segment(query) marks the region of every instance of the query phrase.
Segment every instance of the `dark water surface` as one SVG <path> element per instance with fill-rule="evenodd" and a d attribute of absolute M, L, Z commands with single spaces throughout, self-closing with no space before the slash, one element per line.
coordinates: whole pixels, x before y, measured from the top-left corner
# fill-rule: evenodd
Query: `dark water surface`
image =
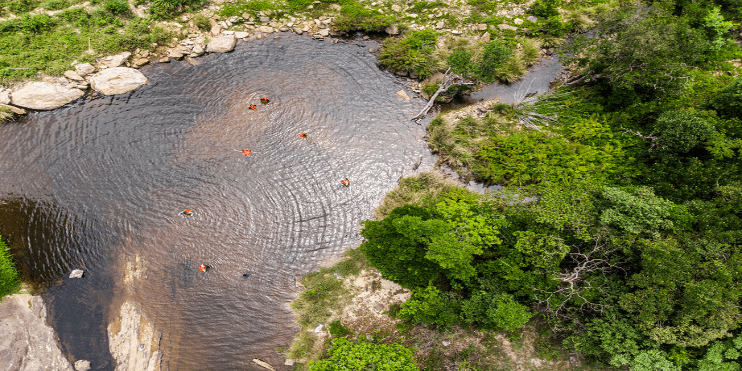
<path fill-rule="evenodd" d="M 294 278 L 317 267 L 320 261 L 359 243 L 359 222 L 370 217 L 382 198 L 422 156 L 429 156 L 423 137 L 425 129 L 408 121 L 424 104 L 423 100 L 403 101 L 394 94 L 400 87 L 389 74 L 379 71 L 374 57 L 364 54 L 368 47 L 321 42 L 284 34 L 280 38 L 241 43 L 233 53 L 206 57 L 199 67 L 180 62 L 141 69 L 151 83 L 131 93 L 112 97 L 94 95 L 83 102 L 53 111 L 33 113 L 23 122 L 0 126 L 0 234 L 7 236 L 26 276 L 45 286 L 44 294 L 65 352 L 75 359 L 90 359 L 97 370 L 113 370 L 105 328 L 123 292 L 121 266 L 125 257 L 142 256 L 146 270 L 133 295 L 157 330 L 162 332 L 163 365 L 170 370 L 258 370 L 249 360 L 258 357 L 277 366 L 282 363 L 274 348 L 291 342 L 296 327 L 286 303 L 294 297 Z M 83 266 L 87 273 L 83 279 L 67 279 L 70 270 Z M 196 270 L 201 263 L 214 267 L 204 275 Z M 236 150 L 252 148 L 252 156 L 246 157 Z M 352 181 L 348 189 L 339 184 L 346 176 Z M 272 103 L 262 106 L 258 100 L 264 94 Z M 192 217 L 178 215 L 183 209 L 193 209 Z M 258 104 L 257 111 L 248 110 L 248 104 Z M 309 138 L 299 138 L 299 132 L 309 132 Z"/>

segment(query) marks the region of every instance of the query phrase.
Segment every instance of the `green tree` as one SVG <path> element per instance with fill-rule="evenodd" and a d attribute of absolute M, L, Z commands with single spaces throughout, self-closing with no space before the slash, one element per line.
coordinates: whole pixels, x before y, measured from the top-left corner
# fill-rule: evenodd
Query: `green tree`
<path fill-rule="evenodd" d="M 715 109 L 719 115 L 729 118 L 735 118 L 742 119 L 742 79 L 738 79 L 726 88 L 711 101 L 711 107 Z"/>
<path fill-rule="evenodd" d="M 657 137 L 655 147 L 651 149 L 652 154 L 658 157 L 664 158 L 668 156 L 675 156 L 685 154 L 709 140 L 713 138 L 716 134 L 714 127 L 707 121 L 688 111 L 669 111 L 662 114 L 656 121 L 654 126 Z"/>
<path fill-rule="evenodd" d="M 16 290 L 20 282 L 19 275 L 9 249 L 0 236 L 0 298 Z"/>

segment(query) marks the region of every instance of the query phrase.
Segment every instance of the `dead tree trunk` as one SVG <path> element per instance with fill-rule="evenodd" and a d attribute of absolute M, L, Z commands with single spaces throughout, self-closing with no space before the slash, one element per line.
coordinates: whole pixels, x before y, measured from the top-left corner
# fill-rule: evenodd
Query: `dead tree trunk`
<path fill-rule="evenodd" d="M 451 73 L 451 69 L 449 68 L 444 75 L 440 85 L 438 89 L 429 100 L 427 104 L 420 113 L 412 118 L 412 121 L 417 121 L 424 117 L 433 106 L 437 97 L 442 93 L 446 91 L 453 85 L 474 85 L 474 83 L 468 82 L 465 79 L 458 75 Z"/>

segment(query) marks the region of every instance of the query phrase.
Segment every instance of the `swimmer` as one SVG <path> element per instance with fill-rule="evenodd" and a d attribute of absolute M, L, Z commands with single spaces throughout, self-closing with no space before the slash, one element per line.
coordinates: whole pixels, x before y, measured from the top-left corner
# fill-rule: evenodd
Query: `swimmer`
<path fill-rule="evenodd" d="M 346 178 L 341 181 L 342 186 L 349 187 L 350 183 L 350 182 L 348 178 Z"/>
<path fill-rule="evenodd" d="M 308 133 L 304 132 L 299 134 L 300 138 L 306 138 L 308 137 Z"/>
<path fill-rule="evenodd" d="M 181 214 L 189 216 L 192 215 L 192 210 L 188 209 L 187 209 L 183 211 L 182 210 Z"/>
<path fill-rule="evenodd" d="M 256 110 L 257 108 L 257 106 L 253 104 L 251 104 L 250 106 L 249 104 L 249 109 L 252 110 Z"/>
<path fill-rule="evenodd" d="M 252 150 L 248 149 L 244 149 L 241 151 L 244 156 L 251 156 L 252 152 Z"/>
<path fill-rule="evenodd" d="M 211 269 L 211 266 L 202 264 L 202 265 L 199 266 L 199 271 L 204 273 Z"/>
<path fill-rule="evenodd" d="M 264 96 L 260 98 L 261 103 L 266 104 L 270 102 L 268 98 Z"/>

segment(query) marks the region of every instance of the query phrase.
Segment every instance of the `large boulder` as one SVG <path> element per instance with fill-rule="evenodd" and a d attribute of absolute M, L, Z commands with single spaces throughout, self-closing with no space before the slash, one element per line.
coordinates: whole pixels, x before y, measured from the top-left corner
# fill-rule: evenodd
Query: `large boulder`
<path fill-rule="evenodd" d="M 97 73 L 90 78 L 90 82 L 93 89 L 105 95 L 113 95 L 126 93 L 134 90 L 147 83 L 148 79 L 140 72 L 136 69 L 124 67 L 117 67 L 103 70 Z"/>
<path fill-rule="evenodd" d="M 0 304 L 0 364 L 3 370 L 34 371 L 73 371 L 72 367 L 58 347 L 54 331 L 51 327 L 46 325 L 46 308 L 41 297 L 24 294 L 20 294 L 5 297 Z"/>
<path fill-rule="evenodd" d="M 206 51 L 212 53 L 223 53 L 232 51 L 234 49 L 236 42 L 236 38 L 232 35 L 226 35 L 228 36 L 217 37 L 211 40 L 207 45 Z"/>
<path fill-rule="evenodd" d="M 31 82 L 24 85 L 18 90 L 11 93 L 11 101 L 13 105 L 36 110 L 48 110 L 55 109 L 78 99 L 85 94 L 82 90 L 74 88 L 68 88 L 62 85 L 48 82 Z"/>

